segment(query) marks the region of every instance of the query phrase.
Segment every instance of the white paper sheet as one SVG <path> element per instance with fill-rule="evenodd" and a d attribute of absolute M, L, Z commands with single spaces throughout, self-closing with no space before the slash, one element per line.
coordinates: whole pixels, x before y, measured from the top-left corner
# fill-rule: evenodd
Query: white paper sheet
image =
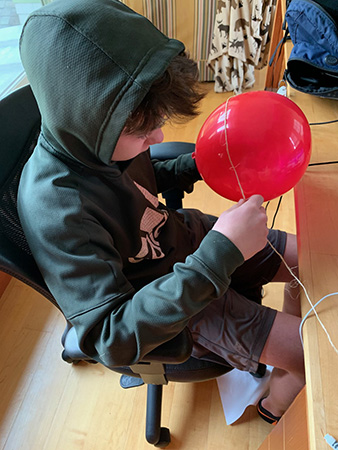
<path fill-rule="evenodd" d="M 272 368 L 271 366 L 267 366 L 267 368 L 265 376 L 261 378 L 254 378 L 250 373 L 234 369 L 227 373 L 217 378 L 218 388 L 220 393 L 223 409 L 225 415 L 226 423 L 229 425 L 233 423 L 240 418 L 249 405 L 256 405 L 268 390 Z"/>

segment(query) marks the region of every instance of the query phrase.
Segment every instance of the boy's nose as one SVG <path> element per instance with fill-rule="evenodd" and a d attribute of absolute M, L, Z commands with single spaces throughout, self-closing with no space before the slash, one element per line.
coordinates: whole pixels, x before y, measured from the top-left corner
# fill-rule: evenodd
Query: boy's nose
<path fill-rule="evenodd" d="M 147 137 L 147 143 L 148 145 L 152 145 L 160 143 L 163 141 L 164 137 L 163 133 L 161 128 L 160 128 L 153 130 Z"/>

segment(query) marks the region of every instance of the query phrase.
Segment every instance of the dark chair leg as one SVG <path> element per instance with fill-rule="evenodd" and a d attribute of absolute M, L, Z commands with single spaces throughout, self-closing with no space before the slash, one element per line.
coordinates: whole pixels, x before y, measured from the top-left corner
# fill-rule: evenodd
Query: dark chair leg
<path fill-rule="evenodd" d="M 147 389 L 147 402 L 146 425 L 146 440 L 151 444 L 153 444 L 157 447 L 161 448 L 165 448 L 170 442 L 170 433 L 168 428 L 161 427 L 161 420 L 162 398 L 163 386 L 161 385 L 148 384 Z"/>

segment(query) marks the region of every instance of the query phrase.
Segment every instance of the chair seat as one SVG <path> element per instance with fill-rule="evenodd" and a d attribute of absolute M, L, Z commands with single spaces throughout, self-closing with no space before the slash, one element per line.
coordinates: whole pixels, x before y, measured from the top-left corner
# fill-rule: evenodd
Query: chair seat
<path fill-rule="evenodd" d="M 167 381 L 178 382 L 196 382 L 205 381 L 216 378 L 232 370 L 231 365 L 221 365 L 213 362 L 202 360 L 192 357 L 191 356 L 188 360 L 180 364 L 164 364 L 165 374 Z M 129 366 L 125 366 L 121 367 L 114 367 L 114 371 L 123 375 L 127 375 L 132 377 L 141 378 L 141 375 L 133 372 Z"/>

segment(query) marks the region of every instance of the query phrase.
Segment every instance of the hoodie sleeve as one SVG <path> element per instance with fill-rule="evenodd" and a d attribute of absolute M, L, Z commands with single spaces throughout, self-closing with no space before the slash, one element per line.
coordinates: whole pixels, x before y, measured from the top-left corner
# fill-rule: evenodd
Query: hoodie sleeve
<path fill-rule="evenodd" d="M 183 154 L 174 159 L 164 161 L 152 160 L 154 170 L 157 184 L 158 192 L 160 193 L 172 188 L 179 188 L 188 193 L 192 192 L 193 188 L 193 184 L 197 181 L 202 179 L 196 167 L 195 161 L 192 157 L 192 154 Z"/>

